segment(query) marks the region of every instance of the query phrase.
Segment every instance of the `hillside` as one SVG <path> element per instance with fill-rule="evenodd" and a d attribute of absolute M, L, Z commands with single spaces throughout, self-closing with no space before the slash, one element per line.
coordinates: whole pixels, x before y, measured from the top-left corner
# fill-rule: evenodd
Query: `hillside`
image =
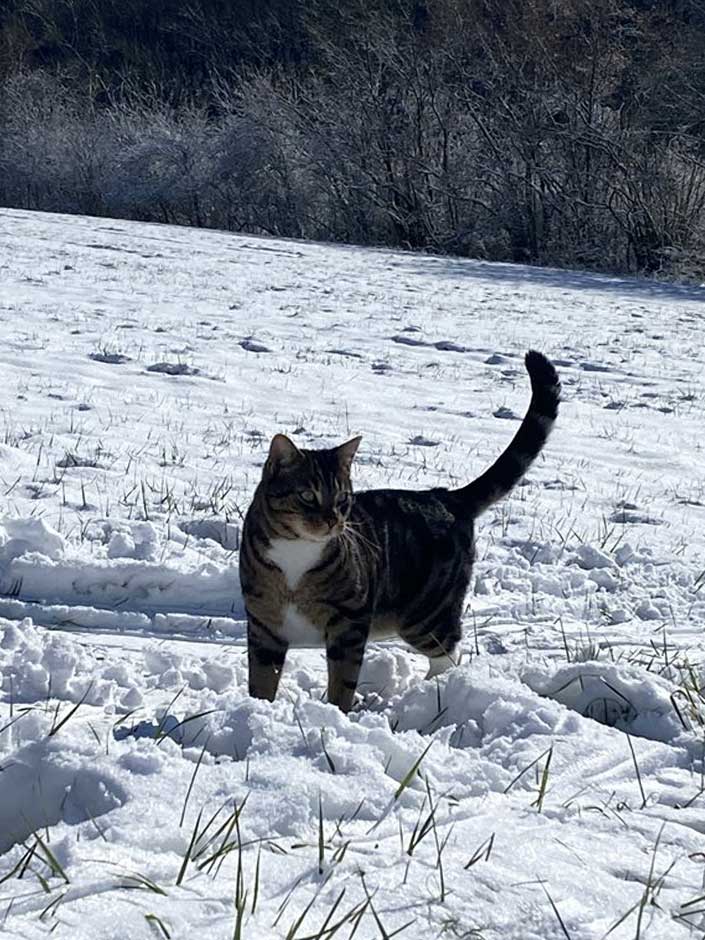
<path fill-rule="evenodd" d="M 219 232 L 1 209 L 0 218 L 1 407 L 0 632 L 0 932 L 4 938 L 214 938 L 466 938 L 476 940 L 687 939 L 704 933 L 705 613 L 704 291 L 544 269 L 225 234 Z M 284 430 L 303 446 L 324 446 L 363 434 L 355 471 L 356 487 L 457 485 L 484 470 L 510 440 L 529 399 L 522 354 L 533 346 L 551 357 L 562 376 L 564 400 L 555 433 L 522 487 L 479 521 L 474 591 L 468 598 L 462 663 L 436 681 L 424 681 L 425 663 L 397 643 L 370 646 L 364 667 L 361 703 L 348 718 L 326 703 L 323 651 L 295 651 L 274 705 L 247 696 L 243 612 L 236 571 L 240 526 L 272 433 Z"/>

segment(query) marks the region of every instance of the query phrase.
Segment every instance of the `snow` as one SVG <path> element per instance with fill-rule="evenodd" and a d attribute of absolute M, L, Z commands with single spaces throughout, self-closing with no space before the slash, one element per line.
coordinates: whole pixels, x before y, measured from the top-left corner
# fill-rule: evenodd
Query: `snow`
<path fill-rule="evenodd" d="M 79 940 L 208 936 L 255 938 L 338 936 L 507 940 L 688 939 L 705 933 L 704 648 L 705 607 L 704 290 L 568 272 L 292 242 L 127 222 L 0 210 L 0 315 L 2 324 L 0 580 L 0 936 L 28 940 L 51 935 Z M 426 661 L 395 642 L 371 644 L 362 668 L 359 706 L 347 717 L 325 702 L 325 655 L 318 649 L 292 650 L 274 704 L 248 698 L 245 629 L 237 572 L 241 525 L 273 433 L 284 431 L 300 446 L 326 446 L 364 435 L 353 469 L 356 486 L 423 487 L 463 483 L 484 470 L 507 444 L 529 399 L 522 356 L 529 347 L 545 351 L 560 369 L 565 399 L 549 445 L 522 485 L 482 519 L 460 660 L 443 674 L 425 680 Z"/>

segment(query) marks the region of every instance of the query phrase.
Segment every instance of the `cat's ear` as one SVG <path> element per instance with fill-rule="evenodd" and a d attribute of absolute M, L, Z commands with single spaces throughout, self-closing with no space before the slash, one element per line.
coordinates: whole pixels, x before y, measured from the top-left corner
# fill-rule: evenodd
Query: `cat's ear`
<path fill-rule="evenodd" d="M 294 443 L 286 436 L 282 434 L 276 434 L 271 441 L 268 456 L 265 465 L 266 470 L 271 472 L 282 466 L 290 465 L 302 457 L 301 453 Z"/>
<path fill-rule="evenodd" d="M 352 462 L 362 439 L 360 435 L 343 444 L 336 448 L 336 452 L 340 465 L 348 471 L 351 466 Z"/>

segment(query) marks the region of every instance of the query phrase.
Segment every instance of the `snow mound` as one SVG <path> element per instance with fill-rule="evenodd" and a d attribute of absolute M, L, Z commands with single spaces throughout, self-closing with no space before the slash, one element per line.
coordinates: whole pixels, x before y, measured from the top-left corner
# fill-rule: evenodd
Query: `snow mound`
<path fill-rule="evenodd" d="M 36 554 L 52 560 L 59 560 L 64 556 L 65 542 L 61 535 L 43 520 L 38 518 L 4 519 L 0 525 L 0 565 L 6 566 L 16 558 L 29 554 Z"/>
<path fill-rule="evenodd" d="M 32 733 L 41 736 L 39 740 L 13 750 L 5 751 L 0 738 L 0 855 L 16 844 L 24 842 L 34 833 L 62 823 L 69 827 L 89 821 L 100 832 L 100 823 L 95 821 L 127 801 L 127 793 L 112 762 L 105 757 L 97 758 L 84 733 L 82 748 L 77 748 L 75 742 L 68 749 L 58 733 L 52 737 L 52 729 L 57 726 L 46 716 L 29 715 L 23 718 L 23 734 L 28 735 L 32 723 Z"/>
<path fill-rule="evenodd" d="M 101 663 L 74 639 L 62 633 L 55 635 L 34 625 L 29 617 L 18 623 L 0 621 L 0 689 L 7 700 L 16 703 L 33 703 L 52 699 L 71 702 L 84 702 L 95 705 L 112 702 L 133 704 L 141 698 L 137 683 L 126 670 L 117 669 L 109 663 Z"/>
<path fill-rule="evenodd" d="M 636 665 L 607 663 L 599 661 L 586 661 L 549 669 L 528 666 L 521 671 L 522 680 L 539 695 L 556 701 L 584 716 L 636 736 L 683 746 L 689 741 L 694 747 L 697 739 L 693 732 L 700 728 L 687 705 L 687 697 L 674 682 Z"/>

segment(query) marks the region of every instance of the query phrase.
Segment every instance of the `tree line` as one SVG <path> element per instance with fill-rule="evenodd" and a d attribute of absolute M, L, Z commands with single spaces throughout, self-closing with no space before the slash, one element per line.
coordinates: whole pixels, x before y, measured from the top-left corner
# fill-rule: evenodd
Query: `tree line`
<path fill-rule="evenodd" d="M 492 259 L 692 278 L 705 277 L 705 0 L 307 0 L 6 0 L 0 11 L 0 203 L 9 206 L 122 217 L 316 239 L 402 247 Z"/>

